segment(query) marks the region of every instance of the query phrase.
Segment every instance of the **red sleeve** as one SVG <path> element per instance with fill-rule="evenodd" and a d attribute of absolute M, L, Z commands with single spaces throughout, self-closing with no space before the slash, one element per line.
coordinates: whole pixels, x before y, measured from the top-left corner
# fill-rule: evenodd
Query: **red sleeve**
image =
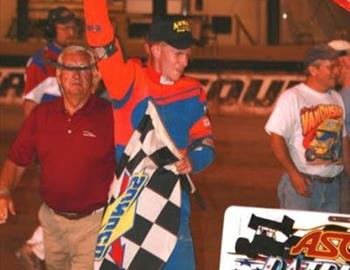
<path fill-rule="evenodd" d="M 190 131 L 190 135 L 191 141 L 193 141 L 199 138 L 208 137 L 208 136 L 212 136 L 212 131 L 210 122 L 208 117 L 206 116 L 204 116 L 196 122 L 192 127 Z"/>
<path fill-rule="evenodd" d="M 106 58 L 102 59 L 98 62 L 98 67 L 101 74 L 102 78 L 111 97 L 119 100 L 123 98 L 135 81 L 135 66 L 134 62 L 125 62 L 122 49 L 118 40 L 115 40 L 114 46 L 116 50 L 115 53 Z M 102 47 L 113 42 L 114 42 L 114 32 L 113 27 L 109 19 L 106 0 L 84 0 L 84 12 L 86 24 L 86 34 L 89 45 L 93 47 Z"/>
<path fill-rule="evenodd" d="M 26 67 L 25 76 L 25 84 L 24 95 L 28 94 L 30 92 L 40 83 L 44 80 L 47 76 L 43 70 L 38 67 L 39 66 L 32 64 L 28 64 L 30 65 Z"/>
<path fill-rule="evenodd" d="M 113 28 L 109 19 L 108 11 L 107 6 L 106 0 L 84 0 L 84 13 L 86 24 L 86 28 L 87 40 L 90 46 L 96 47 L 103 46 L 113 41 L 114 37 L 114 33 Z"/>
<path fill-rule="evenodd" d="M 10 149 L 8 157 L 12 161 L 16 164 L 20 166 L 28 166 L 32 160 L 34 155 L 36 151 L 35 140 L 37 132 L 36 118 L 35 115 L 36 109 L 34 109 L 24 121 L 19 131 L 15 140 Z"/>

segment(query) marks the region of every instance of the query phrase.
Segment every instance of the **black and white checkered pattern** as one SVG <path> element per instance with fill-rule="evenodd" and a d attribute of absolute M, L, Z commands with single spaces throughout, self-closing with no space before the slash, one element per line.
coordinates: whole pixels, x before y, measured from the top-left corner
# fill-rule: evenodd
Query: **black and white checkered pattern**
<path fill-rule="evenodd" d="M 148 175 L 147 182 L 132 205 L 136 208 L 133 217 L 132 225 L 118 240 L 123 249 L 122 269 L 135 270 L 148 269 L 146 270 L 160 269 L 169 258 L 176 244 L 180 221 L 181 195 L 181 186 L 179 176 L 176 172 L 174 162 L 178 160 L 180 155 L 165 129 L 153 103 L 150 102 L 145 115 L 138 128 L 133 134 L 125 150 L 117 171 L 118 179 L 125 179 L 125 175 L 130 175 L 129 179 L 136 175 Z M 96 260 L 95 269 L 102 270 L 117 269 L 112 253 L 112 247 L 103 259 Z M 123 192 L 123 184 L 120 180 L 113 183 L 110 202 L 111 204 L 126 193 L 131 184 Z M 107 222 L 101 228 L 100 234 L 102 235 Z M 125 212 L 133 211 L 131 205 Z M 123 222 L 121 217 L 119 224 Z"/>

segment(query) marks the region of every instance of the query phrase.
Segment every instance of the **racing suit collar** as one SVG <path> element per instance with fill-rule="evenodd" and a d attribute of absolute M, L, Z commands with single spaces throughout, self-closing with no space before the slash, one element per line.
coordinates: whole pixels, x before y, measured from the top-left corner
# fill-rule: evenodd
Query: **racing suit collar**
<path fill-rule="evenodd" d="M 165 85 L 174 85 L 175 83 L 175 82 L 170 80 L 156 71 L 148 62 L 147 69 L 147 71 L 152 81 L 153 81 L 160 84 Z"/>

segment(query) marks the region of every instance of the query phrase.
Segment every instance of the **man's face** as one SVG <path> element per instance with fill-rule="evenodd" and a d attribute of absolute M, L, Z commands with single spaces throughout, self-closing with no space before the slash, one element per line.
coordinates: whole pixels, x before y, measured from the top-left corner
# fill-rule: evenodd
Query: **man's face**
<path fill-rule="evenodd" d="M 340 67 L 339 74 L 337 82 L 342 88 L 344 86 L 345 80 L 346 79 L 350 77 L 350 55 L 345 55 L 347 56 L 343 56 L 339 57 L 339 61 Z"/>
<path fill-rule="evenodd" d="M 159 55 L 155 58 L 156 64 L 159 68 L 157 71 L 170 80 L 175 81 L 179 80 L 188 64 L 191 53 L 191 48 L 183 49 L 177 49 L 169 45 L 164 43 L 159 43 Z"/>
<path fill-rule="evenodd" d="M 313 75 L 318 83 L 323 89 L 328 90 L 334 87 L 336 84 L 339 77 L 340 67 L 338 59 L 334 60 L 319 60 L 318 64 L 314 67 L 314 71 L 312 75 Z"/>
<path fill-rule="evenodd" d="M 77 31 L 77 27 L 74 21 L 72 21 L 64 24 L 57 24 L 55 25 L 56 31 L 56 36 L 55 40 L 58 45 L 62 47 L 70 46 L 76 37 Z"/>
<path fill-rule="evenodd" d="M 84 99 L 91 95 L 92 88 L 93 84 L 93 72 L 91 67 L 83 69 L 74 69 L 74 67 L 88 67 L 90 63 L 90 59 L 89 55 L 85 52 L 75 52 L 67 53 L 63 56 L 62 61 L 63 67 L 57 68 L 57 78 L 62 88 L 63 94 L 64 97 L 71 98 L 69 97 L 75 98 Z"/>

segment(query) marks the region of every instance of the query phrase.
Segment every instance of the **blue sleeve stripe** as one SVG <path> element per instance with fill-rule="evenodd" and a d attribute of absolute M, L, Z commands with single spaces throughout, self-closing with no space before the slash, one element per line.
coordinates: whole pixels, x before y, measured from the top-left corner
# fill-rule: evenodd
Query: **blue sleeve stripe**
<path fill-rule="evenodd" d="M 169 99 L 171 99 L 178 96 L 181 96 L 192 91 L 194 92 L 194 96 L 196 94 L 195 90 L 199 90 L 198 91 L 202 88 L 197 86 L 195 87 L 189 88 L 184 90 L 180 92 L 177 92 L 176 94 L 165 96 L 167 97 L 162 97 L 156 98 L 156 101 L 163 101 Z"/>
<path fill-rule="evenodd" d="M 37 66 L 42 70 L 45 72 L 46 72 L 46 69 L 43 57 L 43 53 L 44 51 L 42 48 L 41 50 L 37 52 L 37 53 L 33 55 L 31 63 Z"/>
<path fill-rule="evenodd" d="M 123 107 L 130 98 L 132 92 L 134 88 L 135 81 L 134 79 L 129 87 L 127 92 L 123 99 L 120 100 L 114 99 L 111 100 L 113 108 L 115 109 L 119 109 L 119 108 Z"/>
<path fill-rule="evenodd" d="M 45 102 L 53 100 L 59 97 L 59 96 L 51 94 L 46 93 L 42 96 L 41 101 L 41 102 Z"/>

